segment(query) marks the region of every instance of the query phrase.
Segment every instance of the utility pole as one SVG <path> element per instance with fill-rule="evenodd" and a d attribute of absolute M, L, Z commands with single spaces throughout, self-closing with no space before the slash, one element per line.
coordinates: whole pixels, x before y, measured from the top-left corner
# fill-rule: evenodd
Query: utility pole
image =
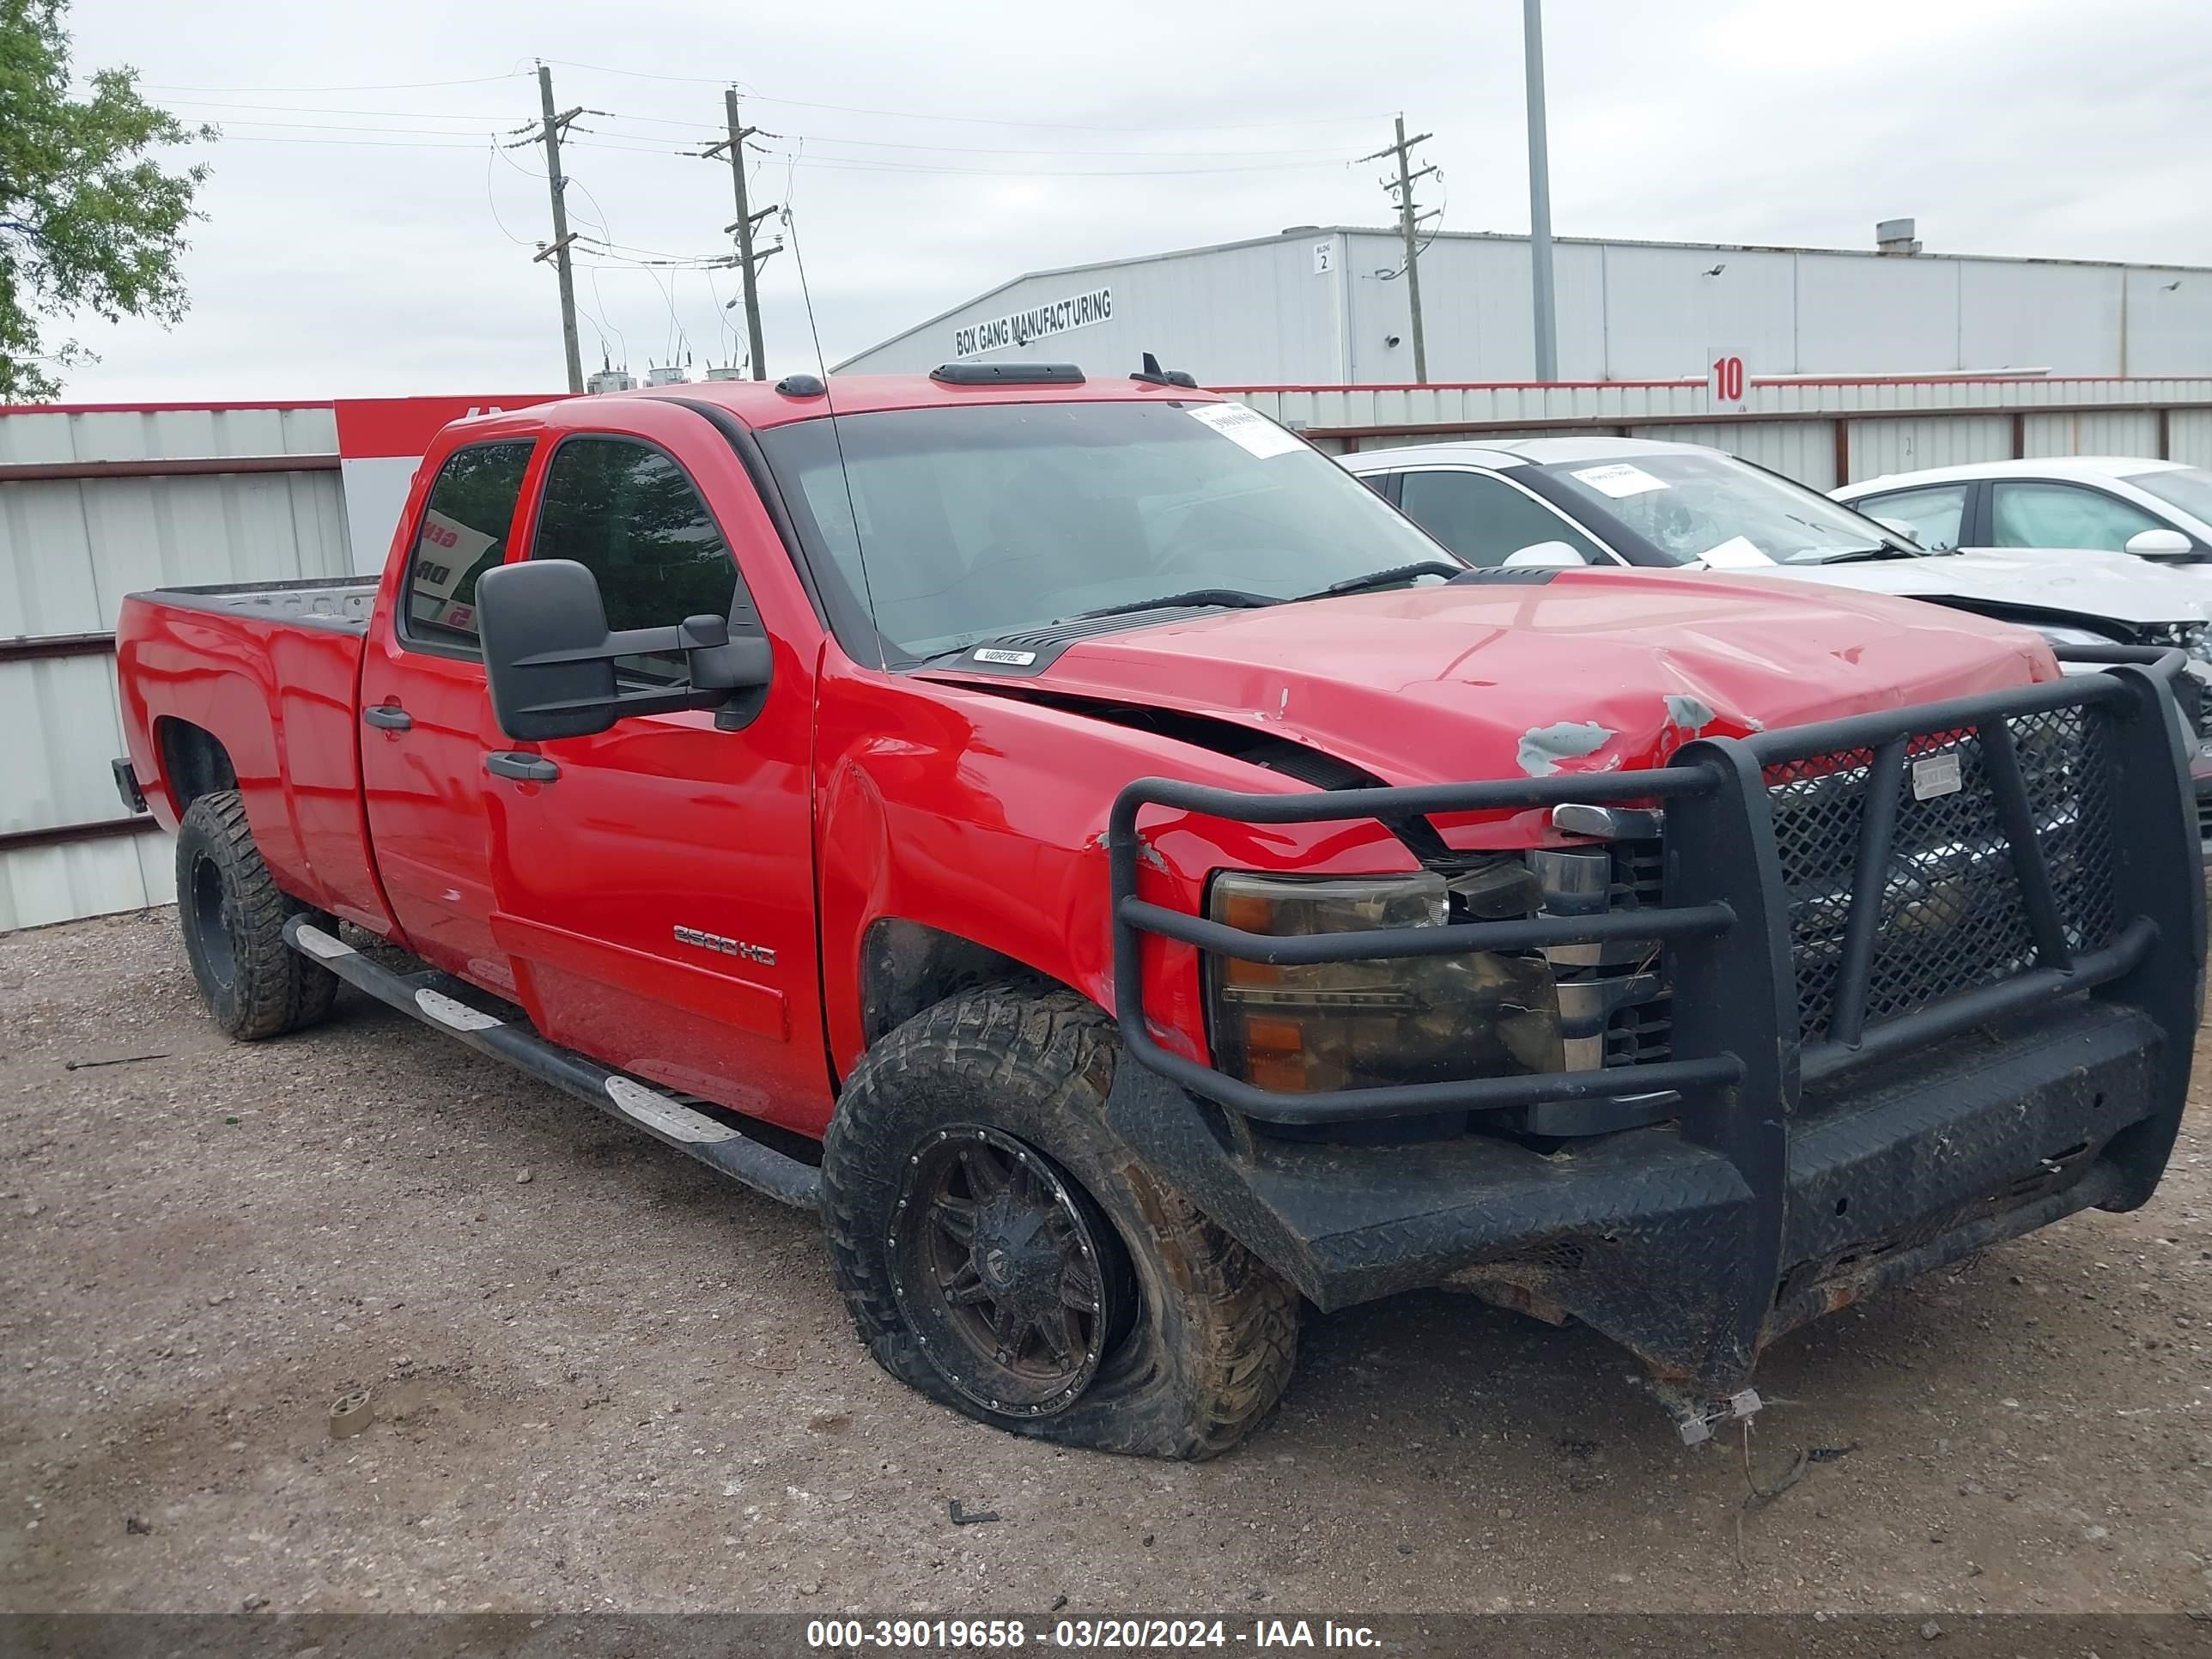
<path fill-rule="evenodd" d="M 579 108 L 556 115 L 550 67 L 542 64 L 538 67 L 544 143 L 546 156 L 555 240 L 535 257 L 541 261 L 550 255 L 556 264 L 562 313 L 564 349 L 569 392 L 579 394 L 586 389 L 580 350 L 570 246 L 574 240 L 568 227 L 564 199 L 565 177 L 561 168 L 560 129 L 583 112 Z"/>
<path fill-rule="evenodd" d="M 732 87 L 724 93 L 728 138 L 706 148 L 702 155 L 710 157 L 726 149 L 732 173 L 737 220 L 728 229 L 735 234 L 746 319 L 750 377 L 756 380 L 765 380 L 762 324 L 757 300 L 757 268 L 781 246 L 781 243 L 755 254 L 753 234 L 756 224 L 779 210 L 774 205 L 757 210 L 749 210 L 744 142 L 758 130 L 742 126 L 736 90 Z"/>
<path fill-rule="evenodd" d="M 1395 192 L 1404 247 L 1416 382 L 1428 382 L 1425 337 L 1418 271 L 1419 224 L 1435 214 L 1419 210 L 1412 189 L 1418 179 L 1437 173 L 1432 165 L 1413 170 L 1410 154 L 1413 147 L 1434 136 L 1427 132 L 1407 138 L 1401 114 L 1395 121 L 1395 142 L 1390 147 L 1360 160 L 1372 161 L 1395 155 L 1397 167 L 1396 180 L 1384 180 L 1384 189 Z"/>
<path fill-rule="evenodd" d="M 1531 222 L 1533 304 L 1536 379 L 1542 383 L 1558 380 L 1556 325 L 1541 27 L 1541 0 L 1523 0 L 1527 117 Z"/>

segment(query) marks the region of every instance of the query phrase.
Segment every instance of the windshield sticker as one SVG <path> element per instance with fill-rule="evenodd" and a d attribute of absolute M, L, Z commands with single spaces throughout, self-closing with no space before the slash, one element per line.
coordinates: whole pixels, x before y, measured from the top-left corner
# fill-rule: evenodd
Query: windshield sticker
<path fill-rule="evenodd" d="M 1708 550 L 1700 557 L 1709 568 L 1718 569 L 1772 567 L 1777 562 L 1747 538 L 1739 533 Z"/>
<path fill-rule="evenodd" d="M 1264 416 L 1246 406 L 1233 402 L 1191 405 L 1184 412 L 1227 437 L 1251 454 L 1263 459 L 1289 453 L 1304 447 L 1303 441 Z"/>
<path fill-rule="evenodd" d="M 1611 498 L 1618 499 L 1671 488 L 1668 483 L 1629 463 L 1619 463 L 1575 470 L 1572 477 Z"/>

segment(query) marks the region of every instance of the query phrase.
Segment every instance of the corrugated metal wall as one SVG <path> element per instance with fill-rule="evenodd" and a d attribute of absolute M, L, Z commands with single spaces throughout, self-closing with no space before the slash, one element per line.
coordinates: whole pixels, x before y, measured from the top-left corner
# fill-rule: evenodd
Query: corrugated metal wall
<path fill-rule="evenodd" d="M 1329 388 L 1223 388 L 1335 452 L 1473 436 L 1503 437 L 1590 430 L 1713 445 L 1824 489 L 1880 474 L 2021 455 L 2092 453 L 2160 455 L 2212 466 L 2212 379 L 2022 378 L 1864 379 L 1754 382 L 1740 413 L 1715 409 L 1703 383 L 1686 381 L 1565 385 L 1444 386 Z"/>
<path fill-rule="evenodd" d="M 2023 419 L 2023 453 L 2028 456 L 2081 455 L 2156 456 L 2160 441 L 2160 416 L 2156 410 L 2107 410 L 2088 412 L 2030 415 Z"/>
<path fill-rule="evenodd" d="M 1630 428 L 1628 435 L 1705 445 L 1725 451 L 1823 490 L 1837 485 L 1832 423 L 1820 421 L 1759 422 L 1747 421 Z"/>
<path fill-rule="evenodd" d="M 0 930 L 165 902 L 173 895 L 167 839 L 125 819 L 107 763 L 124 750 L 110 641 L 123 595 L 146 586 L 340 574 L 351 569 L 331 409 L 321 406 L 0 411 Z"/>
<path fill-rule="evenodd" d="M 2175 410 L 2168 413 L 2167 459 L 2212 470 L 2212 409 L 2202 410 Z"/>
<path fill-rule="evenodd" d="M 1844 483 L 1887 473 L 2009 458 L 2013 453 L 2013 422 L 2008 416 L 1950 415 L 1856 422 L 1849 424 L 1849 475 Z"/>

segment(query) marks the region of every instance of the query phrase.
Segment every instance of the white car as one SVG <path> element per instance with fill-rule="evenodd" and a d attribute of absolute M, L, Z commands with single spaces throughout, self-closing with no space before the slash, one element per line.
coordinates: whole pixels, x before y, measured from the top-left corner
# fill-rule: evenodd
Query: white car
<path fill-rule="evenodd" d="M 2034 627 L 2055 642 L 2178 645 L 2212 672 L 2212 586 L 2135 557 L 2100 551 L 1933 550 L 1795 482 L 1705 446 L 1602 436 L 1449 442 L 1361 452 L 1340 459 L 1460 557 L 1480 566 L 1601 563 L 1706 568 L 1792 578 L 1927 599 Z"/>
<path fill-rule="evenodd" d="M 2201 690 L 2183 700 L 2185 717 L 2198 728 L 2191 763 L 2207 861 L 2212 864 L 2212 721 L 2203 683 L 2212 677 L 2212 583 L 2123 554 L 2095 550 L 1936 550 L 1795 482 L 1711 448 L 1681 443 L 1596 436 L 1447 442 L 1356 453 L 1340 460 L 1457 556 L 1479 567 L 1602 564 L 1699 568 L 1817 582 L 1919 599 L 2030 626 L 2055 644 L 2179 646 L 2188 653 Z"/>
<path fill-rule="evenodd" d="M 2094 548 L 2170 562 L 2202 580 L 2212 577 L 2212 471 L 2177 462 L 2146 459 L 2076 456 L 1979 463 L 1892 474 L 1859 481 L 1830 492 L 1832 498 L 1886 522 L 1911 526 L 1914 538 L 1925 547 L 1983 546 L 2023 550 Z"/>

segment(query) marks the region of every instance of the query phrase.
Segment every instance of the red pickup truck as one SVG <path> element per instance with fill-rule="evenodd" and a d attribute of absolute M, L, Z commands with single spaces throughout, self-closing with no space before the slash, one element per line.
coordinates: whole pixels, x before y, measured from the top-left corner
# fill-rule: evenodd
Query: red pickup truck
<path fill-rule="evenodd" d="M 683 386 L 457 422 L 425 457 L 381 581 L 155 590 L 126 602 L 118 650 L 130 751 L 118 780 L 177 833 L 180 922 L 208 1007 L 236 1037 L 270 1038 L 324 1016 L 341 981 L 544 1078 L 758 1190 L 819 1210 L 859 1335 L 885 1368 L 943 1403 L 995 1425 L 1085 1447 L 1200 1457 L 1235 1443 L 1285 1386 L 1301 1311 L 1443 1285 L 1598 1328 L 1641 1356 L 1686 1439 L 1757 1405 L 1747 1380 L 1766 1342 L 1880 1285 L 2079 1210 L 2145 1202 L 2176 1136 L 2197 1019 L 2205 921 L 2168 653 L 2066 678 L 2035 635 L 1907 601 L 1702 576 L 1464 567 L 1295 434 L 1157 369 L 1103 385 L 1065 365 L 951 366 L 927 378 Z"/>

